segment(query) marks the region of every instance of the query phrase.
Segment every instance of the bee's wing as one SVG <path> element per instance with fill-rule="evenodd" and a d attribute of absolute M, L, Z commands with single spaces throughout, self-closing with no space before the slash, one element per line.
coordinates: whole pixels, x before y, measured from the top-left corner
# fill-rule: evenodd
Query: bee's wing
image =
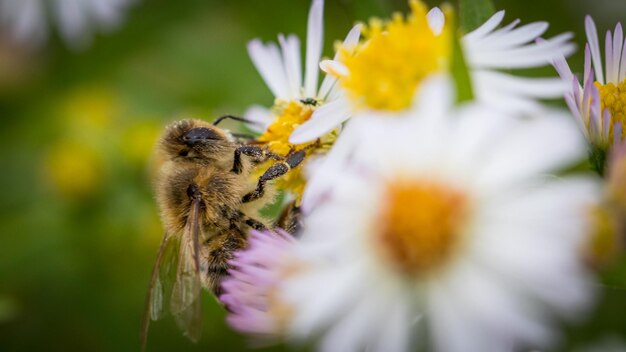
<path fill-rule="evenodd" d="M 198 341 L 201 331 L 201 284 L 199 268 L 199 244 L 200 220 L 199 221 L 200 199 L 195 199 L 192 204 L 184 231 L 181 237 L 178 265 L 176 275 L 176 281 L 174 286 L 170 303 L 170 308 L 179 326 L 192 341 Z"/>
<path fill-rule="evenodd" d="M 142 352 L 145 348 L 150 320 L 159 320 L 164 314 L 164 308 L 168 299 L 168 292 L 170 292 L 175 279 L 174 268 L 177 262 L 179 250 L 179 238 L 166 232 L 163 237 L 160 246 L 155 263 L 152 270 L 151 279 L 145 305 L 141 333 Z"/>

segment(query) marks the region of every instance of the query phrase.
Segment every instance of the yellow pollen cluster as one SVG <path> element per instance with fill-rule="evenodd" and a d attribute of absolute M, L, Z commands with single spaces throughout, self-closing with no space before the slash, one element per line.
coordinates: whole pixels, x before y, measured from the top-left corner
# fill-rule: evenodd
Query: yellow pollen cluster
<path fill-rule="evenodd" d="M 619 233 L 619 216 L 614 208 L 605 204 L 606 205 L 598 205 L 590 209 L 589 214 L 590 217 L 591 231 L 587 240 L 587 244 L 585 254 L 590 263 L 597 267 L 602 267 L 607 265 L 617 258 L 618 254 L 623 250 Z"/>
<path fill-rule="evenodd" d="M 277 113 L 277 117 L 267 129 L 258 139 L 261 142 L 267 142 L 269 149 L 273 152 L 284 156 L 294 149 L 301 149 L 308 144 L 294 145 L 289 143 L 289 137 L 294 130 L 309 119 L 313 113 L 314 107 L 297 101 L 292 101 L 284 102 L 278 101 L 274 109 Z"/>
<path fill-rule="evenodd" d="M 315 142 L 300 144 L 296 145 L 289 143 L 288 139 L 292 132 L 300 125 L 309 120 L 315 108 L 314 105 L 305 104 L 299 101 L 277 101 L 273 109 L 277 117 L 262 135 L 257 139 L 261 142 L 266 142 L 270 151 L 280 155 L 285 156 L 291 151 L 296 150 L 300 150 L 309 146 Z M 297 196 L 298 201 L 303 193 L 306 182 L 302 170 L 302 165 L 300 165 L 277 180 L 275 184 L 278 189 L 289 191 Z M 257 178 L 268 168 L 276 162 L 270 161 L 258 169 L 260 173 L 252 176 Z M 316 151 L 311 149 L 307 153 L 308 155 Z M 329 139 L 327 134 L 322 140 Z"/>
<path fill-rule="evenodd" d="M 610 138 L 613 139 L 613 125 L 616 123 L 626 124 L 626 79 L 617 85 L 610 83 L 603 85 L 598 82 L 594 82 L 599 91 L 601 103 L 601 111 L 604 112 L 607 108 L 611 115 L 611 123 Z M 626 129 L 622 129 L 622 138 L 624 135 Z"/>
<path fill-rule="evenodd" d="M 378 110 L 398 111 L 409 107 L 416 91 L 423 80 L 432 73 L 446 69 L 451 51 L 451 39 L 448 26 L 444 26 L 443 32 L 438 35 L 433 33 L 426 19 L 427 9 L 423 3 L 414 0 L 410 2 L 412 13 L 405 19 L 401 14 L 395 13 L 390 21 L 384 22 L 379 19 L 373 19 L 362 29 L 363 39 L 356 47 L 338 47 L 339 60 L 350 72 L 343 76 L 334 72 L 340 79 L 341 86 L 347 91 L 349 96 L 357 108 L 366 107 Z"/>
<path fill-rule="evenodd" d="M 443 266 L 448 261 L 461 240 L 460 235 L 467 216 L 468 206 L 467 198 L 465 194 L 446 185 L 434 182 L 421 180 L 401 180 L 388 184 L 386 190 L 386 197 L 382 212 L 377 220 L 377 235 L 376 242 L 377 246 L 397 270 L 408 275 L 423 275 Z"/>

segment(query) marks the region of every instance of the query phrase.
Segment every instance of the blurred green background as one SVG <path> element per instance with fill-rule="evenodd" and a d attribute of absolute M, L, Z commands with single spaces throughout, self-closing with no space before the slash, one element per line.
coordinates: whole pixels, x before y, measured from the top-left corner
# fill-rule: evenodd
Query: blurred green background
<path fill-rule="evenodd" d="M 210 120 L 222 114 L 241 114 L 251 103 L 270 105 L 273 98 L 247 57 L 246 42 L 256 37 L 274 41 L 278 32 L 295 33 L 304 39 L 309 0 L 183 1 L 145 0 L 132 5 L 118 29 L 108 34 L 96 34 L 92 45 L 82 50 L 69 50 L 53 31 L 46 46 L 34 49 L 16 43 L 0 32 L 0 188 L 0 351 L 138 351 L 139 329 L 150 271 L 162 233 L 151 187 L 151 150 L 164 124 L 177 118 L 193 116 Z M 571 30 L 576 33 L 576 42 L 584 46 L 583 15 L 593 14 L 601 33 L 617 22 L 626 11 L 623 1 L 543 0 L 494 1 L 497 9 L 507 9 L 506 23 L 520 17 L 524 23 L 544 19 L 551 23 L 548 36 Z M 203 339 L 196 345 L 184 339 L 171 318 L 152 324 L 148 344 L 148 351 L 194 350 L 201 351 L 244 350 L 251 345 L 245 338 L 231 331 L 224 322 L 224 311 L 205 293 Z M 626 278 L 619 269 L 606 274 L 607 286 L 597 286 L 605 299 L 588 321 L 568 329 L 565 350 L 626 336 Z M 325 11 L 325 56 L 331 56 L 333 41 L 342 38 L 354 22 L 408 8 L 405 0 L 327 0 Z M 580 51 L 569 62 L 575 69 L 582 70 L 582 55 Z M 551 67 L 541 72 L 552 74 Z M 271 349 L 284 350 L 282 345 Z"/>

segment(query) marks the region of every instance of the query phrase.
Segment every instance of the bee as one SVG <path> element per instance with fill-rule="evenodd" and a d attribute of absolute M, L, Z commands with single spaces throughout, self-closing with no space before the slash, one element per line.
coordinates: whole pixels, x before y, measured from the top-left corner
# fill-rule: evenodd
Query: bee
<path fill-rule="evenodd" d="M 155 187 L 156 198 L 165 230 L 152 272 L 143 319 L 141 341 L 144 350 L 150 320 L 160 320 L 168 307 L 178 325 L 192 341 L 198 341 L 201 331 L 201 292 L 203 287 L 219 296 L 221 279 L 228 274 L 228 263 L 234 252 L 246 245 L 247 234 L 250 229 L 262 230 L 279 226 L 296 231 L 297 208 L 289 206 L 277 224 L 273 224 L 259 215 L 260 208 L 273 201 L 275 193 L 270 181 L 281 176 L 302 162 L 306 151 L 294 151 L 285 156 L 274 154 L 262 145 L 252 141 L 242 142 L 240 137 L 216 126 L 226 118 L 246 122 L 250 121 L 228 115 L 216 120 L 213 124 L 200 120 L 182 120 L 167 126 L 157 146 L 157 155 L 161 160 Z M 251 178 L 254 167 L 270 159 L 277 160 L 257 181 Z"/>

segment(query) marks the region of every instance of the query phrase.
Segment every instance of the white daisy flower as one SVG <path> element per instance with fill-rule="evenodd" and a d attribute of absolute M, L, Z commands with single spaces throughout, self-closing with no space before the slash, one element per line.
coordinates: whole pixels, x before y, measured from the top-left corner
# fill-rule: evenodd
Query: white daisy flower
<path fill-rule="evenodd" d="M 572 121 L 558 113 L 527 120 L 510 117 L 474 104 L 459 111 L 451 111 L 451 88 L 444 84 L 426 84 L 421 92 L 420 109 L 413 118 L 385 120 L 373 115 L 363 116 L 346 128 L 346 138 L 356 138 L 349 152 L 331 150 L 325 160 L 340 159 L 341 168 L 327 169 L 335 185 L 322 204 L 307 214 L 301 240 L 287 246 L 264 246 L 264 251 L 244 253 L 247 276 L 238 278 L 257 288 L 268 282 L 263 294 L 250 296 L 253 290 L 238 293 L 239 311 L 255 306 L 256 321 L 265 321 L 266 333 L 283 333 L 293 338 L 320 337 L 321 351 L 408 351 L 425 345 L 439 351 L 510 351 L 516 348 L 543 346 L 553 339 L 553 317 L 577 318 L 589 302 L 591 286 L 578 254 L 587 229 L 585 211 L 596 199 L 598 184 L 587 178 L 558 178 L 546 174 L 579 159 L 585 152 L 584 143 Z"/>
<path fill-rule="evenodd" d="M 295 35 L 278 35 L 280 47 L 273 43 L 264 44 L 257 38 L 248 44 L 249 54 L 254 64 L 274 96 L 274 105 L 269 109 L 256 105 L 248 109 L 244 115 L 246 119 L 254 122 L 256 126 L 251 126 L 261 134 L 256 140 L 265 143 L 271 152 L 284 156 L 294 150 L 308 149 L 307 155 L 316 154 L 326 151 L 336 138 L 336 133 L 320 135 L 320 143 L 315 146 L 311 143 L 289 143 L 289 137 L 293 130 L 309 119 L 314 111 L 331 103 L 340 97 L 341 92 L 335 85 L 337 79 L 331 75 L 326 75 L 318 89 L 319 65 L 323 44 L 323 0 L 313 0 L 308 19 L 307 42 L 304 77 L 303 77 L 299 38 Z M 302 193 L 305 184 L 301 166 L 276 181 L 276 187 L 282 190 L 288 190 L 299 198 Z M 355 26 L 345 38 L 344 45 L 355 45 L 358 41 L 361 27 Z M 349 111 L 334 111 L 342 116 Z"/>
<path fill-rule="evenodd" d="M 335 128 L 347 119 L 350 114 L 336 112 L 367 110 L 390 111 L 398 112 L 409 108 L 422 81 L 431 74 L 450 71 L 452 58 L 452 32 L 457 28 L 451 28 L 442 11 L 436 7 L 429 11 L 424 4 L 416 0 L 410 0 L 412 13 L 405 19 L 399 14 L 386 23 L 376 18 L 363 28 L 364 39 L 356 45 L 340 47 L 336 60 L 328 60 L 321 63 L 321 68 L 339 78 L 339 84 L 345 93 L 345 97 L 317 110 L 310 119 L 293 133 L 290 142 L 297 143 L 309 141 Z M 478 28 L 463 37 L 461 43 L 467 63 L 475 99 L 505 111 L 530 112 L 540 109 L 539 99 L 558 98 L 566 89 L 557 78 L 524 78 L 500 71 L 504 69 L 520 69 L 545 66 L 557 57 L 572 54 L 575 45 L 569 43 L 572 33 L 565 33 L 541 42 L 535 42 L 548 28 L 547 22 L 537 22 L 518 27 L 519 19 L 501 28 L 497 28 L 504 18 L 504 11 L 499 11 Z"/>
<path fill-rule="evenodd" d="M 14 38 L 21 42 L 34 46 L 42 45 L 48 37 L 48 27 L 56 26 L 62 39 L 71 47 L 75 49 L 83 48 L 88 45 L 91 40 L 91 33 L 97 30 L 109 31 L 117 27 L 123 19 L 125 11 L 135 0 L 0 0 L 0 26 L 5 27 Z"/>
<path fill-rule="evenodd" d="M 585 27 L 588 42 L 585 47 L 585 58 L 583 80 L 582 86 L 572 72 L 564 58 L 560 58 L 555 62 L 555 66 L 561 77 L 571 88 L 565 95 L 565 101 L 576 118 L 589 142 L 593 145 L 605 151 L 613 144 L 622 140 L 626 134 L 622 126 L 626 121 L 626 44 L 621 23 L 616 26 L 614 32 L 607 31 L 605 45 L 605 65 L 603 65 L 597 30 L 594 21 L 588 15 L 585 20 Z"/>
<path fill-rule="evenodd" d="M 300 43 L 299 38 L 294 34 L 278 36 L 280 48 L 274 43 L 263 44 L 258 38 L 248 43 L 248 52 L 255 66 L 275 98 L 274 111 L 260 106 L 253 106 L 245 113 L 245 117 L 257 123 L 256 129 L 262 133 L 267 131 L 276 120 L 281 118 L 282 111 L 281 106 L 292 104 L 300 104 L 300 110 L 308 110 L 299 114 L 302 119 L 306 120 L 315 109 L 336 99 L 339 91 L 335 88 L 336 78 L 327 74 L 318 89 L 319 66 L 323 45 L 323 0 L 313 0 L 308 19 L 307 42 L 304 80 L 301 66 Z M 348 34 L 343 45 L 355 45 L 359 37 L 359 26 L 355 26 Z M 288 121 L 295 127 L 302 122 L 296 121 Z"/>

